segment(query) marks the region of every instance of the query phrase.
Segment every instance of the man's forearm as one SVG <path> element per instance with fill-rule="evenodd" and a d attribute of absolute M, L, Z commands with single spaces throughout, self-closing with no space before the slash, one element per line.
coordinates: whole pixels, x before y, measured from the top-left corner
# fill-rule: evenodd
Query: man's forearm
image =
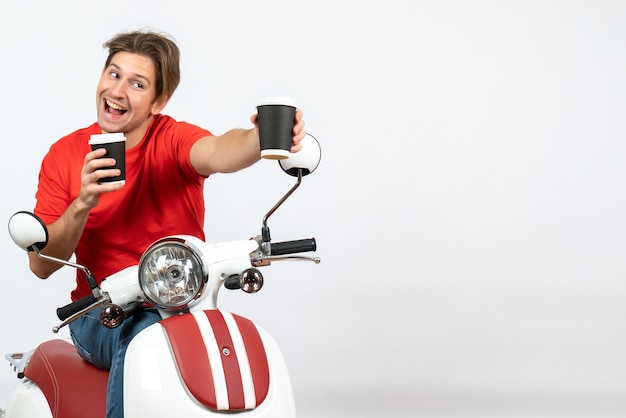
<path fill-rule="evenodd" d="M 75 250 L 86 224 L 90 210 L 83 205 L 76 199 L 56 221 L 47 226 L 48 230 L 48 243 L 42 253 L 52 257 L 69 260 Z M 32 272 L 40 278 L 45 279 L 62 266 L 59 264 L 44 260 L 29 252 L 29 265 Z"/>
<path fill-rule="evenodd" d="M 231 130 L 220 136 L 205 137 L 197 141 L 192 148 L 190 158 L 192 164 L 198 173 L 202 175 L 210 175 L 216 173 L 228 173 L 237 171 L 252 165 L 260 159 L 260 151 L 257 130 L 253 129 L 248 130 L 239 128 Z"/>

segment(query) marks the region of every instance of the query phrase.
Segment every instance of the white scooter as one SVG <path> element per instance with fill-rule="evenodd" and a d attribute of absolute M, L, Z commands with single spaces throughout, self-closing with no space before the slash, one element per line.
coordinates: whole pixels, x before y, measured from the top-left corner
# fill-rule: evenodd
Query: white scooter
<path fill-rule="evenodd" d="M 240 418 L 263 417 L 296 417 L 293 393 L 285 362 L 276 341 L 265 331 L 250 320 L 217 308 L 217 295 L 222 286 L 251 293 L 259 291 L 264 283 L 259 268 L 280 260 L 309 260 L 319 264 L 320 258 L 292 254 L 317 250 L 314 238 L 272 244 L 267 220 L 301 183 L 302 177 L 314 171 L 320 162 L 321 152 L 317 140 L 307 133 L 301 151 L 279 162 L 281 169 L 297 178 L 296 183 L 264 217 L 261 235 L 249 240 L 210 244 L 191 236 L 171 236 L 160 239 L 145 251 L 138 265 L 127 268 L 105 279 L 98 288 L 87 267 L 41 254 L 47 242 L 48 234 L 44 223 L 32 213 L 18 211 L 9 221 L 9 233 L 18 246 L 43 258 L 82 270 L 90 284 L 93 294 L 57 310 L 61 323 L 54 331 L 92 310 L 103 307 L 100 318 L 103 326 L 114 328 L 141 306 L 148 303 L 157 308 L 164 319 L 142 331 L 131 341 L 126 354 L 124 374 L 125 418 L 150 417 L 167 417 L 204 418 L 228 415 Z M 104 417 L 108 373 L 93 366 L 80 358 L 70 340 L 54 339 L 43 343 L 28 353 L 10 354 L 6 356 L 21 380 L 9 400 L 6 411 L 0 411 L 4 418 L 67 418 Z"/>

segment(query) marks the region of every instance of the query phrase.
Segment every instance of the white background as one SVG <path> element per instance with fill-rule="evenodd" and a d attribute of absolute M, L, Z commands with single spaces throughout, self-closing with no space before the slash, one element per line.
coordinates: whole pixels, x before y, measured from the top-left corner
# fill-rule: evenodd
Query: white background
<path fill-rule="evenodd" d="M 267 96 L 293 96 L 304 111 L 308 129 L 323 145 L 323 160 L 318 170 L 269 221 L 275 241 L 316 236 L 322 264 L 279 264 L 265 270 L 266 285 L 260 294 L 228 293 L 221 308 L 251 317 L 277 338 L 289 363 L 300 417 L 623 417 L 626 413 L 626 242 L 625 155 L 626 94 L 626 4 L 622 1 L 449 1 L 389 0 L 383 2 L 329 1 L 108 1 L 4 1 L 0 7 L 1 82 L 0 127 L 3 145 L 1 222 L 17 210 L 33 208 L 39 164 L 48 147 L 61 136 L 95 121 L 95 87 L 106 55 L 101 45 L 118 31 L 148 27 L 172 33 L 182 49 L 182 83 L 165 111 L 177 119 L 200 124 L 218 134 L 236 126 L 246 127 L 258 101 Z M 41 282 L 28 271 L 25 255 L 13 245 L 5 229 L 0 238 L 3 261 L 0 353 L 27 350 L 53 335 L 54 308 L 67 302 L 74 275 L 68 268 Z M 262 216 L 293 183 L 271 162 L 263 161 L 237 174 L 215 176 L 206 183 L 207 233 L 210 241 L 247 238 L 260 232 Z M 8 366 L 0 369 L 0 407 L 17 381 Z"/>

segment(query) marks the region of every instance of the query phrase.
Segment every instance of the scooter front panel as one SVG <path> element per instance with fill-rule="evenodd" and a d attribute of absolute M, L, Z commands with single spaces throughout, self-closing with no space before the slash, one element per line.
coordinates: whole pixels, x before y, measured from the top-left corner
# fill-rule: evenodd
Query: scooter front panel
<path fill-rule="evenodd" d="M 169 318 L 169 331 L 162 325 L 165 320 L 144 330 L 132 340 L 127 352 L 125 366 L 125 412 L 127 417 L 150 416 L 184 416 L 188 418 L 216 417 L 235 412 L 234 410 L 221 410 L 207 406 L 204 401 L 215 399 L 215 407 L 226 400 L 231 408 L 229 399 L 236 399 L 234 405 L 239 406 L 254 399 L 253 408 L 236 411 L 236 415 L 241 418 L 282 417 L 295 417 L 295 407 L 290 380 L 282 354 L 275 341 L 269 334 L 250 321 L 232 314 L 213 310 Z M 216 346 L 222 357 L 234 358 L 232 352 L 236 351 L 240 383 L 235 383 L 237 373 L 230 369 L 235 365 L 211 359 Z M 183 378 L 183 373 L 192 376 L 196 383 L 205 382 L 204 387 L 194 389 L 194 395 Z M 249 331 L 246 327 L 254 327 L 259 337 L 257 343 L 249 343 Z M 256 344 L 262 345 L 264 362 L 251 352 L 261 352 Z M 211 397 L 206 377 L 210 370 L 213 395 Z M 184 356 L 183 366 L 177 365 L 174 344 L 179 357 Z M 236 328 L 239 332 L 230 332 L 230 340 L 221 333 Z M 212 376 L 218 369 L 222 375 L 222 382 Z M 265 396 L 257 395 L 258 388 L 264 388 Z M 230 351 L 227 357 L 222 351 L 225 347 Z M 265 377 L 259 372 L 259 368 L 265 368 Z M 242 357 L 246 358 L 248 365 L 242 364 Z M 209 348 L 213 337 L 215 347 Z M 249 382 L 245 382 L 247 373 Z M 209 331 L 206 322 L 211 326 Z"/>
<path fill-rule="evenodd" d="M 208 310 L 189 315 L 185 315 L 169 318 L 161 322 L 167 336 L 181 376 L 188 389 L 197 400 L 211 409 L 226 411 L 238 411 L 255 408 L 264 401 L 268 391 L 269 381 L 269 372 L 265 350 L 255 325 L 249 320 L 239 316 L 217 310 Z"/>

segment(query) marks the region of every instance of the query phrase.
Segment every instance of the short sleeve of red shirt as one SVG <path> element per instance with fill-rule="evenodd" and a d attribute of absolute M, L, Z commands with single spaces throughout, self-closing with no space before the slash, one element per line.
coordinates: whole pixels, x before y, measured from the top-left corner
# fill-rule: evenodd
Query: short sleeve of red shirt
<path fill-rule="evenodd" d="M 168 116 L 158 115 L 154 119 L 142 141 L 136 146 L 126 151 L 126 184 L 122 190 L 101 195 L 99 204 L 91 210 L 86 226 L 75 252 L 77 263 L 85 265 L 99 281 L 119 270 L 138 263 L 143 252 L 151 243 L 164 236 L 176 234 L 188 234 L 204 239 L 204 203 L 203 188 L 205 178 L 199 175 L 191 164 L 189 156 L 191 148 L 198 139 L 212 135 L 209 131 L 188 123 L 176 121 Z M 81 173 L 85 155 L 90 149 L 88 142 L 91 134 L 102 132 L 96 123 L 60 139 L 52 146 L 42 162 L 36 199 L 35 213 L 48 225 L 61 216 L 80 191 Z M 73 300 L 88 295 L 89 291 L 83 278 L 77 276 L 77 288 L 72 294 Z"/>

